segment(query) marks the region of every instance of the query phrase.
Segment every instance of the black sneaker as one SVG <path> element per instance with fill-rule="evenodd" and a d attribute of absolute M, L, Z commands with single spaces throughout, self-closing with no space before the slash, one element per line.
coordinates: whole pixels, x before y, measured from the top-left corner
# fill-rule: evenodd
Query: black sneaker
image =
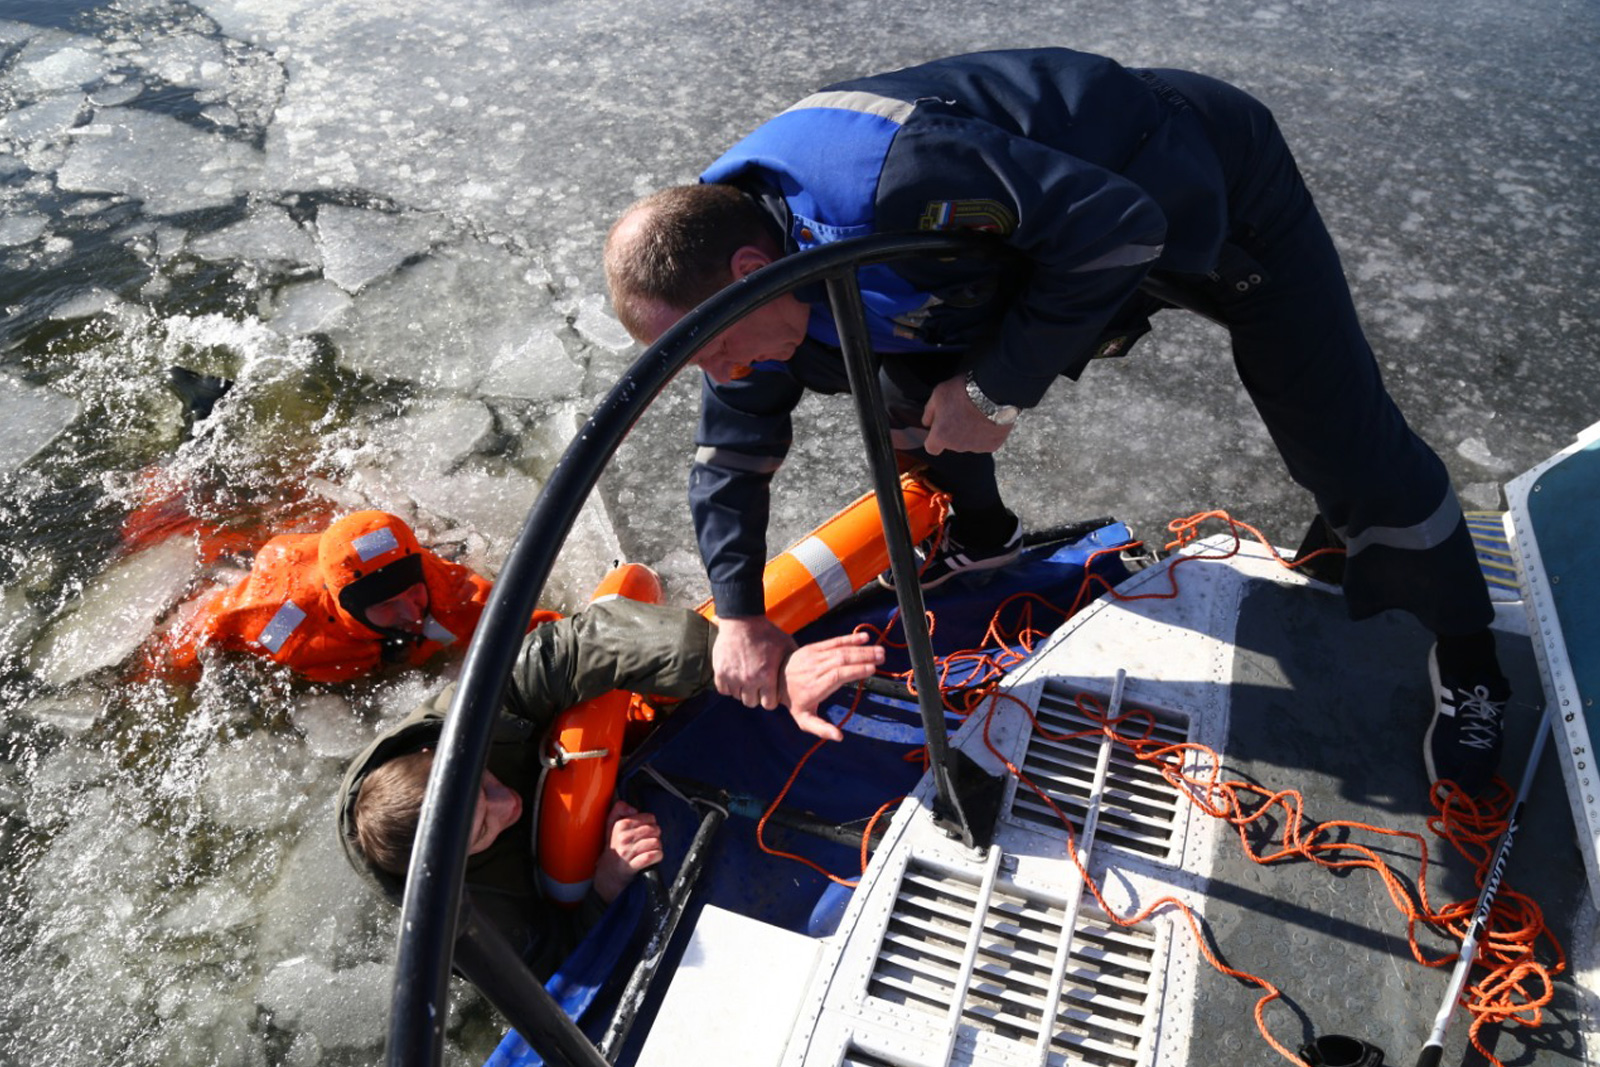
<path fill-rule="evenodd" d="M 1436 648 L 1430 649 L 1428 664 L 1435 697 L 1435 712 L 1424 741 L 1424 760 L 1430 783 L 1450 780 L 1465 792 L 1475 796 L 1484 792 L 1498 770 L 1503 738 L 1503 716 L 1510 693 L 1509 683 L 1497 672 L 1491 677 L 1441 676 Z"/>
<path fill-rule="evenodd" d="M 920 585 L 924 589 L 932 589 L 958 576 L 1001 567 L 1015 560 L 1021 552 L 1022 525 L 1019 519 L 1009 538 L 1001 545 L 988 549 L 969 549 L 961 544 L 946 527 L 916 549 Z M 886 589 L 894 589 L 892 570 L 887 569 L 878 576 L 878 583 Z"/>

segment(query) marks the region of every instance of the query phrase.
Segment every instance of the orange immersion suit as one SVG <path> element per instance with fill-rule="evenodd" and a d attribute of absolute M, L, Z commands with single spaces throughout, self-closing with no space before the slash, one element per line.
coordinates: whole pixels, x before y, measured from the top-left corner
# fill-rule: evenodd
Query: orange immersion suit
<path fill-rule="evenodd" d="M 287 666 L 315 682 L 340 682 L 366 674 L 387 661 L 419 666 L 443 648 L 469 640 L 490 593 L 491 583 L 466 567 L 445 560 L 421 546 L 409 525 L 394 516 L 380 511 L 362 511 L 339 520 L 321 534 L 282 535 L 269 540 L 258 553 L 250 574 L 242 581 L 205 599 L 188 620 L 175 628 L 169 640 L 170 666 L 183 673 L 195 671 L 201 647 L 214 647 L 253 653 Z M 406 591 L 419 581 L 427 586 L 428 606 L 420 634 L 381 630 L 366 622 L 365 609 Z M 559 616 L 540 610 L 533 624 Z"/>

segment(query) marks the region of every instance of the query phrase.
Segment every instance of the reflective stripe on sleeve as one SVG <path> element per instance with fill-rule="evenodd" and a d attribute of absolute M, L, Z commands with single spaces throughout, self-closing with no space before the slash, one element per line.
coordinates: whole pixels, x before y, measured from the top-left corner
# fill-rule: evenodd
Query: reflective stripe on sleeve
<path fill-rule="evenodd" d="M 785 111 L 791 112 L 810 109 L 827 108 L 846 110 L 877 116 L 902 125 L 916 107 L 914 103 L 869 92 L 856 90 L 834 90 L 815 93 L 799 101 Z"/>
<path fill-rule="evenodd" d="M 704 446 L 696 450 L 694 462 L 703 465 L 748 473 L 771 474 L 777 471 L 782 465 L 782 460 L 775 457 L 759 456 L 727 449 Z"/>
<path fill-rule="evenodd" d="M 1100 270 L 1134 266 L 1153 261 L 1159 257 L 1164 249 L 1164 245 L 1147 245 L 1129 244 L 1120 247 L 1096 259 L 1072 268 L 1068 273 L 1085 273 Z"/>

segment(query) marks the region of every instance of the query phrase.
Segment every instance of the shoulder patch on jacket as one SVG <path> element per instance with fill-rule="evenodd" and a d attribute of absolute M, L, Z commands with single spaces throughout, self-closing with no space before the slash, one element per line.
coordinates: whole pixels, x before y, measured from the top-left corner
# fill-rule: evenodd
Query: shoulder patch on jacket
<path fill-rule="evenodd" d="M 306 612 L 292 601 L 286 601 L 272 617 L 257 638 L 257 643 L 273 654 L 277 654 L 306 617 Z"/>
<path fill-rule="evenodd" d="M 928 201 L 919 222 L 919 230 L 940 230 L 971 229 L 1008 235 L 1015 231 L 1017 223 L 1014 215 L 1007 205 L 994 199 L 966 199 L 956 200 Z"/>

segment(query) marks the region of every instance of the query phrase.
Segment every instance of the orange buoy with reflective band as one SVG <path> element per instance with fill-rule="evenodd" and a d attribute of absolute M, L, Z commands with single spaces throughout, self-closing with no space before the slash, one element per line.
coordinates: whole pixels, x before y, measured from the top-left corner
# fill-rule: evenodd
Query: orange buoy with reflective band
<path fill-rule="evenodd" d="M 876 498 L 868 492 L 768 563 L 763 576 L 767 617 L 784 631 L 792 634 L 866 587 L 890 564 Z M 910 474 L 902 476 L 901 486 L 913 544 L 920 543 L 936 531 L 945 517 L 946 496 L 924 481 Z"/>
<path fill-rule="evenodd" d="M 550 901 L 565 907 L 577 907 L 588 893 L 599 857 L 605 845 L 606 820 L 612 801 L 631 705 L 642 699 L 627 691 L 615 690 L 561 712 L 552 723 L 546 743 L 546 771 L 542 779 L 538 804 L 537 855 L 541 888 Z M 620 597 L 648 603 L 664 603 L 664 593 L 659 577 L 647 566 L 630 563 L 612 570 L 593 591 L 592 604 Z"/>

